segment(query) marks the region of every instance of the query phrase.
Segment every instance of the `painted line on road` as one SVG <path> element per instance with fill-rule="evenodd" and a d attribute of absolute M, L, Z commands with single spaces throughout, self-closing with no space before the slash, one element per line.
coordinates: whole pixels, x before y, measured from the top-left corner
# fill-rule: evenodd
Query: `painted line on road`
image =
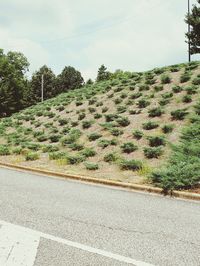
<path fill-rule="evenodd" d="M 137 266 L 153 266 L 152 264 L 146 263 L 141 261 L 135 260 L 129 257 L 122 256 L 118 254 L 95 248 L 76 242 L 54 236 L 24 227 L 6 222 L 0 220 L 0 224 L 2 227 L 0 230 L 0 266 L 33 266 L 37 252 L 39 241 L 41 237 L 50 240 L 72 247 L 95 254 L 99 255 L 115 260 L 122 262 L 131 264 Z"/>

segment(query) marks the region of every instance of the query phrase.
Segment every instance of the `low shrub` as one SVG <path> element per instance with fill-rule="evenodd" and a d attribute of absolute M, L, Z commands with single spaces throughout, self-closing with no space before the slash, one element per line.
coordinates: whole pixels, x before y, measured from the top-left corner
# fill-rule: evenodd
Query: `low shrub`
<path fill-rule="evenodd" d="M 60 135 L 54 134 L 55 135 L 51 135 L 49 138 L 52 143 L 55 143 L 59 141 L 61 137 Z"/>
<path fill-rule="evenodd" d="M 166 141 L 165 137 L 161 135 L 162 136 L 148 136 L 147 138 L 149 142 L 149 145 L 152 147 L 156 147 L 160 146 L 164 145 L 162 146 L 166 145 Z"/>
<path fill-rule="evenodd" d="M 100 141 L 99 139 L 98 146 L 102 148 L 103 148 L 103 149 L 107 147 L 111 144 L 110 141 L 110 140 L 105 139 L 101 139 Z"/>
<path fill-rule="evenodd" d="M 147 130 L 151 130 L 156 128 L 160 126 L 159 125 L 157 122 L 152 121 L 148 121 L 148 122 L 142 124 L 143 128 L 143 129 Z"/>
<path fill-rule="evenodd" d="M 116 162 L 119 158 L 119 157 L 116 153 L 112 152 L 113 153 L 109 153 L 105 155 L 103 159 L 104 161 L 109 163 L 114 162 Z"/>
<path fill-rule="evenodd" d="M 121 105 L 117 107 L 117 113 L 120 113 L 118 114 L 123 113 L 127 111 L 127 107 L 122 105 Z"/>
<path fill-rule="evenodd" d="M 103 107 L 102 109 L 102 113 L 106 113 L 109 109 L 108 107 Z"/>
<path fill-rule="evenodd" d="M 142 169 L 143 164 L 142 163 L 141 161 L 137 160 L 121 160 L 119 165 L 121 170 L 129 170 L 136 171 Z"/>
<path fill-rule="evenodd" d="M 89 107 L 88 109 L 90 113 L 92 113 L 96 112 L 96 109 L 92 107 Z"/>
<path fill-rule="evenodd" d="M 161 83 L 163 84 L 167 84 L 171 83 L 171 77 L 167 74 L 162 74 L 161 77 Z"/>
<path fill-rule="evenodd" d="M 99 168 L 98 164 L 93 163 L 89 162 L 86 162 L 85 165 L 86 169 L 89 170 L 98 170 Z"/>
<path fill-rule="evenodd" d="M 114 136 L 119 136 L 123 134 L 124 133 L 122 129 L 115 128 L 111 128 L 110 130 L 109 128 L 110 133 Z"/>
<path fill-rule="evenodd" d="M 178 93 L 182 91 L 183 89 L 181 86 L 177 85 L 176 85 L 172 87 L 172 91 L 175 93 Z"/>
<path fill-rule="evenodd" d="M 74 151 L 79 151 L 84 149 L 84 145 L 77 143 L 72 143 L 68 145 L 69 148 Z"/>
<path fill-rule="evenodd" d="M 173 130 L 174 129 L 174 125 L 170 124 L 167 124 L 163 126 L 162 129 L 163 133 L 168 134 L 166 133 L 171 133 Z"/>
<path fill-rule="evenodd" d="M 40 159 L 39 158 L 39 154 L 37 153 L 32 152 L 28 152 L 25 156 L 25 160 L 28 161 L 32 161 Z"/>
<path fill-rule="evenodd" d="M 160 106 L 164 106 L 168 104 L 169 104 L 171 99 L 167 98 L 169 99 L 161 99 L 159 102 Z"/>
<path fill-rule="evenodd" d="M 129 119 L 127 118 L 129 117 L 118 117 L 116 121 L 117 121 L 118 125 L 124 127 L 128 126 L 130 123 Z"/>
<path fill-rule="evenodd" d="M 134 130 L 133 133 L 134 138 L 138 140 L 142 138 L 143 136 L 143 132 L 139 130 Z"/>
<path fill-rule="evenodd" d="M 189 72 L 184 72 L 180 77 L 180 83 L 184 83 L 190 80 L 191 78 L 191 73 Z"/>
<path fill-rule="evenodd" d="M 186 109 L 178 109 L 176 110 L 171 112 L 172 119 L 175 120 L 184 120 L 186 115 L 188 115 L 188 111 L 187 113 Z"/>
<path fill-rule="evenodd" d="M 94 119 L 100 119 L 102 116 L 102 114 L 97 113 L 95 114 L 94 115 Z"/>
<path fill-rule="evenodd" d="M 6 145 L 0 144 L 0 156 L 9 155 L 10 155 L 10 150 L 8 146 Z"/>
<path fill-rule="evenodd" d="M 200 85 L 200 75 L 197 76 L 197 77 L 192 80 L 192 84 L 195 85 Z"/>
<path fill-rule="evenodd" d="M 95 133 L 92 133 L 89 135 L 88 136 L 89 141 L 94 141 L 102 137 L 102 135 L 98 133 L 94 132 Z"/>
<path fill-rule="evenodd" d="M 70 155 L 72 154 L 68 155 L 70 154 L 66 155 L 66 159 L 68 164 L 73 164 L 71 165 L 76 164 L 78 164 L 84 161 L 85 161 L 85 156 L 81 155 L 83 154 Z"/>
<path fill-rule="evenodd" d="M 131 153 L 137 150 L 138 148 L 138 146 L 131 142 L 127 142 L 121 145 L 122 152 L 123 151 L 125 153 Z"/>
<path fill-rule="evenodd" d="M 137 104 L 139 108 L 145 108 L 150 105 L 150 102 L 147 100 L 143 98 L 144 99 L 140 99 Z"/>
<path fill-rule="evenodd" d="M 184 103 L 188 103 L 192 102 L 192 98 L 191 95 L 184 95 L 182 98 L 182 102 Z"/>
<path fill-rule="evenodd" d="M 83 148 L 85 149 L 81 151 L 81 155 L 87 158 L 92 157 L 94 157 L 96 155 L 96 151 L 92 148 Z"/>
<path fill-rule="evenodd" d="M 86 114 L 84 113 L 80 113 L 78 117 L 78 120 L 83 120 L 86 116 Z"/>
<path fill-rule="evenodd" d="M 51 144 L 47 145 L 44 145 L 42 148 L 42 152 L 46 153 L 59 151 L 59 147 L 54 145 L 49 145 Z"/>
<path fill-rule="evenodd" d="M 163 151 L 161 147 L 145 147 L 144 150 L 144 154 L 146 158 L 150 159 L 155 158 L 159 158 L 163 153 Z"/>
<path fill-rule="evenodd" d="M 154 108 L 153 108 L 148 111 L 149 117 L 157 117 L 161 116 L 164 112 L 161 108 L 162 107 L 156 107 Z"/>
<path fill-rule="evenodd" d="M 193 85 L 189 86 L 187 86 L 185 87 L 185 91 L 186 91 L 188 95 L 192 95 L 197 93 L 197 87 Z"/>
<path fill-rule="evenodd" d="M 93 120 L 86 120 L 88 121 L 83 121 L 82 123 L 82 127 L 83 129 L 87 129 L 91 127 L 93 123 Z"/>
<path fill-rule="evenodd" d="M 156 85 L 155 87 L 154 85 L 154 90 L 155 92 L 159 92 L 163 90 L 164 89 L 163 85 Z"/>

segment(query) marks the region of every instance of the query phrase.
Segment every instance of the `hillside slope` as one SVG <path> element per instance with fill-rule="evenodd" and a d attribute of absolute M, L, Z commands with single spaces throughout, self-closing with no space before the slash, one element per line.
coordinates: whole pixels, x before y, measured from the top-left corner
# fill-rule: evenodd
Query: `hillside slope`
<path fill-rule="evenodd" d="M 8 118 L 0 119 L 0 161 L 8 162 L 55 170 L 70 173 L 74 173 L 123 181 L 141 183 L 146 175 L 154 169 L 165 163 L 171 151 L 171 144 L 177 143 L 183 126 L 188 124 L 194 105 L 199 98 L 200 92 L 200 62 L 193 62 L 189 64 L 183 64 L 156 69 L 142 73 L 116 72 L 111 80 L 95 83 L 76 90 L 70 91 L 57 97 L 22 111 Z"/>

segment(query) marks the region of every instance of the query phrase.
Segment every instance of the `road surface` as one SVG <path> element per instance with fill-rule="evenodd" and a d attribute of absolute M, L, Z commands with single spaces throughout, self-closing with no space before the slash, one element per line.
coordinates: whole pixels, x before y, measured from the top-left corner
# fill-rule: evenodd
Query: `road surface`
<path fill-rule="evenodd" d="M 152 265 L 171 266 L 200 266 L 200 203 L 196 202 L 167 198 L 160 196 L 134 192 L 95 185 L 25 173 L 0 168 L 0 266 L 43 266 L 92 265 L 125 265 L 148 266 Z"/>

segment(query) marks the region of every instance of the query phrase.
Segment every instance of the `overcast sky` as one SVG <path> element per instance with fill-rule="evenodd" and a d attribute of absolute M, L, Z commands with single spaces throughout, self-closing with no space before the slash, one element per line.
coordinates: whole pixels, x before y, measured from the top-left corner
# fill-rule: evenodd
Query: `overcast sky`
<path fill-rule="evenodd" d="M 30 72 L 35 71 L 45 64 L 52 68 L 55 73 L 59 74 L 66 65 L 70 65 L 80 70 L 85 79 L 90 77 L 95 78 L 98 68 L 101 64 L 105 64 L 111 72 L 117 69 L 133 71 L 141 71 L 150 69 L 155 67 L 178 63 L 187 61 L 187 47 L 184 34 L 188 27 L 184 22 L 184 17 L 187 10 L 187 0 L 81 0 L 0 0 L 0 47 L 6 51 L 11 50 L 23 52 L 30 62 Z M 200 60 L 199 55 L 192 58 Z M 192 0 L 192 3 L 196 3 L 196 0 Z"/>

